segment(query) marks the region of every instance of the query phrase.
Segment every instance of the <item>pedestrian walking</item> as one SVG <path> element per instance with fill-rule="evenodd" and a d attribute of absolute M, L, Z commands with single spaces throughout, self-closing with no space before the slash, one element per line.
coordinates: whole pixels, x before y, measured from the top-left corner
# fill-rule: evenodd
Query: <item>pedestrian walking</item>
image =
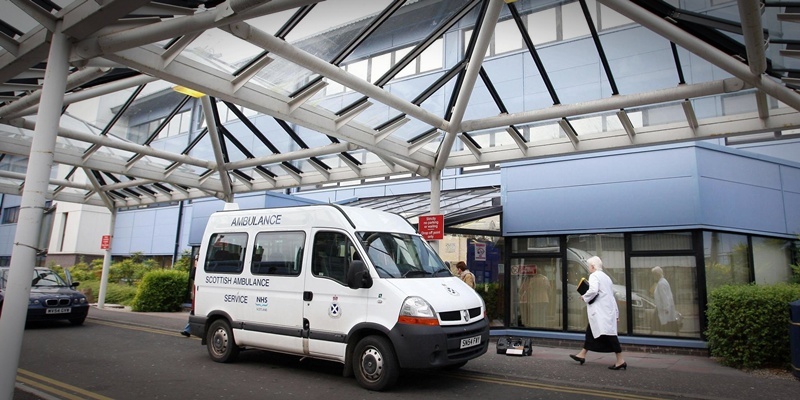
<path fill-rule="evenodd" d="M 596 256 L 587 259 L 589 270 L 589 289 L 582 295 L 582 299 L 587 303 L 587 310 L 589 323 L 586 330 L 585 341 L 583 347 L 579 353 L 569 357 L 583 365 L 588 351 L 607 353 L 613 352 L 616 356 L 616 362 L 608 368 L 614 370 L 627 370 L 627 364 L 622 355 L 622 350 L 617 335 L 617 325 L 619 318 L 619 310 L 613 292 L 613 284 L 611 279 L 603 270 L 602 260 Z"/>

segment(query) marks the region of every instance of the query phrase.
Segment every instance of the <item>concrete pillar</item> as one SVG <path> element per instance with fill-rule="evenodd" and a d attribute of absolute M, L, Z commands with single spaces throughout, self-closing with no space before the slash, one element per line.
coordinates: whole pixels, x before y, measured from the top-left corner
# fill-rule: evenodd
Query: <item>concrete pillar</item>
<path fill-rule="evenodd" d="M 3 356 L 0 360 L 0 400 L 12 400 L 24 331 L 38 240 L 49 181 L 68 72 L 68 59 L 70 46 L 66 36 L 61 31 L 62 22 L 58 21 L 52 37 L 36 127 L 34 131 L 21 203 L 18 222 L 12 252 L 8 282 L 0 323 L 0 336 L 3 342 Z"/>
<path fill-rule="evenodd" d="M 113 235 L 115 227 L 115 222 L 117 211 L 113 207 L 110 211 L 109 235 L 111 235 L 111 241 L 108 249 L 105 249 L 103 262 L 101 279 L 98 296 L 97 307 L 100 309 L 104 308 L 106 293 L 107 295 L 107 288 L 110 264 L 111 264 L 113 240 Z"/>

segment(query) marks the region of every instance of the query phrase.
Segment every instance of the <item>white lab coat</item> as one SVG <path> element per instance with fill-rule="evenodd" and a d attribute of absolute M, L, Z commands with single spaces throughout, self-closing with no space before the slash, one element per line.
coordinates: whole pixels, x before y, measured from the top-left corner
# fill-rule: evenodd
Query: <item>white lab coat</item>
<path fill-rule="evenodd" d="M 676 321 L 678 317 L 675 307 L 671 288 L 667 280 L 662 277 L 657 283 L 654 294 L 657 311 L 660 324 L 664 325 L 670 322 Z"/>
<path fill-rule="evenodd" d="M 582 297 L 587 304 L 587 310 L 589 323 L 594 339 L 602 335 L 617 336 L 617 321 L 619 314 L 618 307 L 613 292 L 613 283 L 609 276 L 602 271 L 598 270 L 589 275 L 589 289 Z M 587 303 L 597 295 L 597 299 L 591 304 Z"/>

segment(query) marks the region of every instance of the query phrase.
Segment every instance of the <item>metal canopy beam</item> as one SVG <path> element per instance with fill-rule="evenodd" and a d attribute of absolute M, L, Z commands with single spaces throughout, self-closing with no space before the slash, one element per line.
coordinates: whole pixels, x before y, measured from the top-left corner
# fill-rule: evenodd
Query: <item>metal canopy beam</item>
<path fill-rule="evenodd" d="M 404 159 L 412 163 L 429 168 L 433 166 L 433 155 L 422 151 L 411 155 L 406 143 L 391 138 L 387 138 L 377 143 L 375 130 L 351 122 L 342 126 L 337 129 L 336 115 L 324 109 L 306 104 L 289 113 L 288 98 L 271 92 L 260 86 L 248 83 L 234 93 L 229 75 L 202 65 L 184 57 L 178 57 L 166 67 L 161 67 L 159 52 L 163 50 L 154 46 L 144 46 L 139 48 L 126 50 L 106 57 L 112 60 L 179 85 L 186 86 L 207 94 L 289 122 L 297 124 L 357 145 L 375 153 Z"/>
<path fill-rule="evenodd" d="M 567 138 L 560 138 L 528 143 L 527 158 L 531 159 L 597 151 L 655 145 L 660 144 L 693 141 L 763 132 L 796 129 L 800 127 L 800 114 L 790 108 L 774 109 L 769 119 L 765 120 L 759 119 L 757 113 L 753 113 L 699 120 L 697 128 L 693 129 L 685 123 L 640 127 L 636 129 L 635 136 L 631 137 L 624 129 L 616 132 L 605 132 L 600 135 L 583 135 L 577 146 Z M 519 149 L 515 144 L 483 149 L 479 159 L 469 151 L 461 151 L 450 156 L 446 168 L 453 168 L 480 163 L 499 163 L 519 159 Z"/>
<path fill-rule="evenodd" d="M 800 111 L 800 94 L 765 76 L 752 74 L 748 65 L 741 62 L 709 44 L 700 40 L 666 20 L 660 18 L 654 14 L 647 11 L 632 2 L 624 0 L 597 0 L 601 3 L 621 14 L 637 22 L 643 26 L 681 46 L 709 62 L 746 82 L 795 109 Z"/>
<path fill-rule="evenodd" d="M 735 92 L 746 88 L 741 80 L 734 78 L 724 80 L 688 85 L 682 85 L 672 88 L 628 95 L 622 95 L 575 104 L 559 105 L 543 109 L 519 113 L 503 115 L 476 120 L 466 121 L 462 124 L 463 131 L 474 131 L 512 125 L 524 124 L 575 116 L 657 104 L 683 100 L 687 98 L 703 97 Z"/>

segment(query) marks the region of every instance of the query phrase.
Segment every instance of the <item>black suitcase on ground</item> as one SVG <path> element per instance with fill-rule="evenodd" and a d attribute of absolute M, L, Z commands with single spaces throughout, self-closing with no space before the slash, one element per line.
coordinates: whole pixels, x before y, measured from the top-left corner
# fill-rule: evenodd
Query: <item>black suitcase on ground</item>
<path fill-rule="evenodd" d="M 532 354 L 531 339 L 527 338 L 509 336 L 507 337 L 498 338 L 496 348 L 498 354 L 525 356 L 529 356 Z"/>

